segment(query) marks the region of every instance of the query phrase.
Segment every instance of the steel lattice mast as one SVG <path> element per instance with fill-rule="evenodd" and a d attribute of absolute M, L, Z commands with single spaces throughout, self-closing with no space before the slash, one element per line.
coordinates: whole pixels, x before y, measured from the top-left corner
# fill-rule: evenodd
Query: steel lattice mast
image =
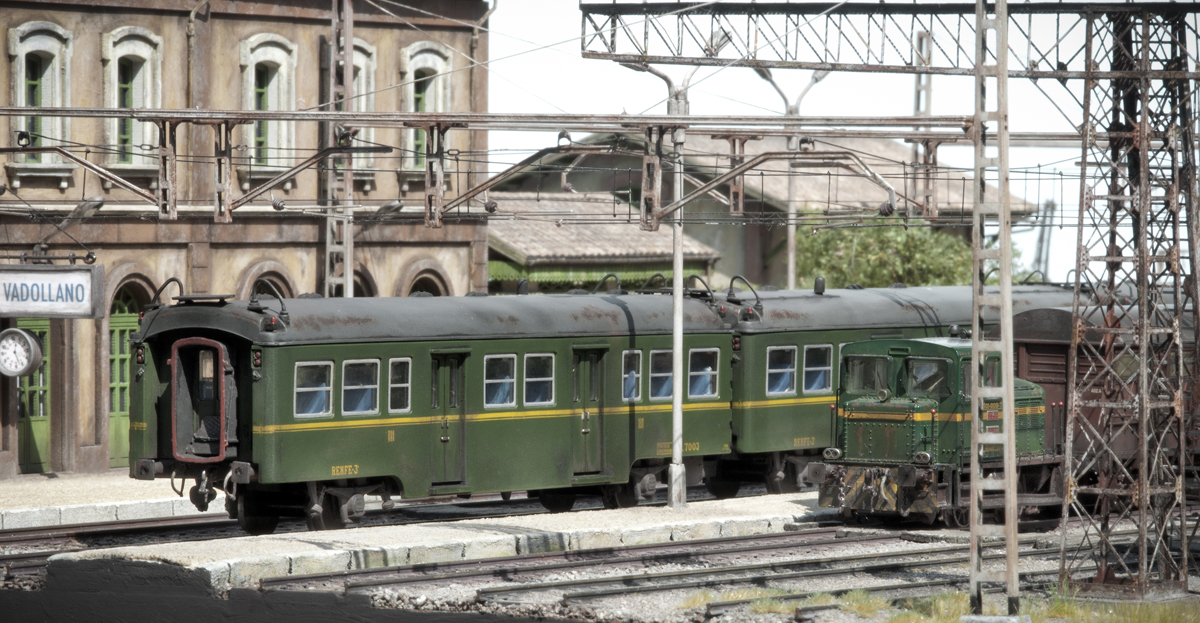
<path fill-rule="evenodd" d="M 1084 96 L 1080 226 L 1074 308 L 1073 386 L 1070 393 L 1067 435 L 1068 494 L 1063 508 L 1078 515 L 1083 525 L 1082 546 L 1070 549 L 1065 529 L 1061 576 L 1080 589 L 1108 596 L 1146 597 L 1153 594 L 1187 593 L 1188 535 L 1184 527 L 1186 453 L 1180 451 L 1186 432 L 1186 408 L 1193 385 L 1192 357 L 1185 358 L 1183 327 L 1195 325 L 1194 287 L 1196 231 L 1192 80 L 1166 77 L 1163 72 L 1195 69 L 1196 63 L 1187 44 L 1196 37 L 1181 11 L 1148 11 L 1133 13 L 1088 15 L 1086 57 L 1090 66 L 1124 72 L 1130 76 L 1089 81 Z M 1119 541 L 1113 532 L 1132 524 L 1138 532 L 1134 541 Z M 1098 146 L 1092 136 L 1097 129 L 1109 132 L 1108 147 Z"/>

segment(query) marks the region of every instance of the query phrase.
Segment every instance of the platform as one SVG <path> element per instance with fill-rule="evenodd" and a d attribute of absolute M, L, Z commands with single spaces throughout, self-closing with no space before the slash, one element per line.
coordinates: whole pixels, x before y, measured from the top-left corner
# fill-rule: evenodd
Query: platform
<path fill-rule="evenodd" d="M 834 513 L 818 507 L 816 492 L 690 502 L 686 510 L 676 511 L 664 506 L 645 506 L 613 510 L 596 510 L 473 519 L 448 523 L 399 525 L 320 532 L 299 532 L 265 536 L 104 549 L 57 555 L 49 560 L 46 591 L 88 591 L 155 592 L 165 590 L 185 594 L 219 596 L 239 588 L 255 588 L 261 578 L 391 566 L 517 555 L 536 552 L 576 550 L 780 532 L 786 524 L 832 519 Z"/>
<path fill-rule="evenodd" d="M 168 480 L 141 481 L 130 478 L 127 469 L 121 468 L 98 474 L 28 474 L 0 481 L 0 529 L 8 529 L 63 525 L 132 519 L 146 519 L 200 514 L 187 497 L 187 490 L 195 483 L 175 481 L 176 487 L 184 486 L 184 497 L 174 493 Z M 208 513 L 224 515 L 224 496 L 218 491 L 218 496 L 210 505 Z"/>

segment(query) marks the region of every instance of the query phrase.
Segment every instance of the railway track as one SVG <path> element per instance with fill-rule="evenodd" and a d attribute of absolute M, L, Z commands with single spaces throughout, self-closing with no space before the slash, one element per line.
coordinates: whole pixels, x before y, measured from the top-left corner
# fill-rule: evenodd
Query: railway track
<path fill-rule="evenodd" d="M 326 591 L 341 594 L 353 593 L 379 596 L 399 607 L 425 604 L 425 595 L 449 588 L 472 594 L 451 605 L 457 611 L 474 609 L 492 613 L 510 607 L 554 607 L 561 616 L 573 608 L 587 608 L 604 599 L 622 600 L 717 587 L 745 586 L 756 587 L 819 578 L 848 577 L 845 587 L 821 592 L 837 594 L 861 588 L 873 592 L 913 593 L 967 582 L 964 566 L 969 560 L 967 544 L 847 554 L 837 553 L 848 545 L 877 548 L 913 539 L 900 533 L 864 534 L 827 526 L 798 532 L 592 550 L 547 553 L 491 559 L 437 563 L 264 579 L 261 584 L 262 591 Z M 928 579 L 893 584 L 858 586 L 853 575 L 885 575 L 916 571 L 934 576 Z M 1042 536 L 1023 536 L 1021 558 L 1058 560 L 1058 547 L 1035 547 Z M 706 608 L 711 617 L 744 607 L 762 598 L 711 602 Z M 803 600 L 813 593 L 783 593 L 770 599 L 788 602 Z M 1023 573 L 1022 577 L 1031 579 L 1057 574 L 1056 564 L 1053 569 Z M 1005 554 L 995 550 L 986 558 L 1001 560 Z M 770 556 L 772 560 L 745 562 L 749 558 Z M 560 577 L 582 573 L 589 576 L 564 580 Z M 654 571 L 672 566 L 689 568 Z M 419 602 L 404 601 L 419 594 Z"/>

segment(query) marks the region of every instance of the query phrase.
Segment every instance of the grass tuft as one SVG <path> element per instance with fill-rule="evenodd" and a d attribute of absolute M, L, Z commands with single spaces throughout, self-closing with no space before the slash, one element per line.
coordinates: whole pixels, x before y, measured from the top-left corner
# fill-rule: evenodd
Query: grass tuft
<path fill-rule="evenodd" d="M 715 596 L 710 591 L 700 591 L 689 596 L 682 601 L 678 607 L 680 609 L 691 609 L 703 607 L 715 600 Z"/>
<path fill-rule="evenodd" d="M 869 618 L 890 607 L 890 602 L 885 599 L 875 596 L 864 590 L 854 590 L 842 596 L 840 600 L 840 606 L 842 610 L 856 615 L 863 618 Z"/>

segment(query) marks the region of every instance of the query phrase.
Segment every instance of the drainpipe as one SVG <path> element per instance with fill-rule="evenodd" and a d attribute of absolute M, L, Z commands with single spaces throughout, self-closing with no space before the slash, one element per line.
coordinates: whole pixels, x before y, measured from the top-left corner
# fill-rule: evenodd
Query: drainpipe
<path fill-rule="evenodd" d="M 469 73 L 469 105 L 474 113 L 475 112 L 477 84 L 477 73 L 480 69 L 476 57 L 479 41 L 480 28 L 487 22 L 498 6 L 498 0 L 494 0 L 491 6 L 475 24 L 472 30 L 469 51 L 469 60 L 474 64 Z M 472 153 L 476 151 L 478 147 L 479 130 L 473 130 L 469 136 L 469 149 Z M 470 188 L 474 183 L 474 174 L 468 176 L 467 184 Z"/>
<path fill-rule="evenodd" d="M 209 3 L 209 0 L 201 0 L 189 13 L 186 30 L 187 40 L 186 95 L 187 99 L 186 107 L 193 110 L 196 106 L 195 98 L 194 75 L 195 71 L 194 67 L 196 54 L 195 47 L 195 22 L 198 11 Z M 197 128 L 195 124 L 189 124 L 188 133 L 188 149 L 193 153 L 197 153 Z M 197 184 L 197 180 L 194 174 L 188 176 L 188 191 L 187 198 L 191 200 L 194 196 Z"/>
<path fill-rule="evenodd" d="M 189 15 L 186 32 L 187 36 L 187 108 L 195 108 L 194 95 L 194 88 L 193 84 L 194 76 L 195 40 L 195 22 L 197 12 L 203 7 L 209 3 L 209 0 L 203 0 L 193 8 Z"/>

